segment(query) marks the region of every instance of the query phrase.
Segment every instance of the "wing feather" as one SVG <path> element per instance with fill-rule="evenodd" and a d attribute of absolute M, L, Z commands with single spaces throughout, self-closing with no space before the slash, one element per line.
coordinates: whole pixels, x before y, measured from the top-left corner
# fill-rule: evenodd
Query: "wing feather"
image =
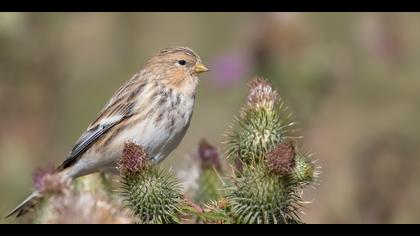
<path fill-rule="evenodd" d="M 68 167 L 72 165 L 82 153 L 88 149 L 95 141 L 110 129 L 114 126 L 120 122 L 120 120 L 109 124 L 93 127 L 93 129 L 86 131 L 76 143 L 69 156 L 62 164 L 60 169 L 63 169 Z"/>
<path fill-rule="evenodd" d="M 115 126 L 125 119 L 133 115 L 133 112 L 135 104 L 135 100 L 133 97 L 137 96 L 140 91 L 132 88 L 138 86 L 143 86 L 143 83 L 135 83 L 135 79 L 139 77 L 137 74 L 119 89 L 105 106 L 94 121 L 90 124 L 88 128 L 77 141 L 74 146 L 68 157 L 58 168 L 59 171 L 73 165 L 81 156 L 92 145 L 101 137 Z M 134 90 L 138 94 L 133 94 L 129 92 Z"/>

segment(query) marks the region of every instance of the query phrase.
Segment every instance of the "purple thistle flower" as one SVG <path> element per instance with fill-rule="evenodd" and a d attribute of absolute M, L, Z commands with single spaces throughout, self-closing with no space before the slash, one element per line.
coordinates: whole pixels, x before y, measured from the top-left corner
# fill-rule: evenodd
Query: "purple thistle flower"
<path fill-rule="evenodd" d="M 135 173 L 144 169 L 147 168 L 148 164 L 147 159 L 147 154 L 144 149 L 140 146 L 136 144 L 131 142 L 126 142 L 128 143 L 125 143 L 123 151 L 122 156 L 117 163 L 118 168 L 124 173 Z"/>
<path fill-rule="evenodd" d="M 290 143 L 285 143 L 277 145 L 274 149 L 267 153 L 266 162 L 269 170 L 270 170 L 274 173 L 281 175 L 285 175 L 289 173 L 293 168 L 295 165 L 295 149 L 292 142 L 288 142 Z"/>

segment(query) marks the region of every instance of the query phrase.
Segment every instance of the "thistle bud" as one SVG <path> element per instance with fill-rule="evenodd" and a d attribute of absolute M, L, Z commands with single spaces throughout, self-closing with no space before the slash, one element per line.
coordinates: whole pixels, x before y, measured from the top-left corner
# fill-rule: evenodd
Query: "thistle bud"
<path fill-rule="evenodd" d="M 211 168 L 216 168 L 214 169 L 220 170 L 221 167 L 220 158 L 218 151 L 216 148 L 204 139 L 202 139 L 199 144 L 199 148 L 197 156 L 201 164 L 201 166 L 203 170 Z"/>
<path fill-rule="evenodd" d="M 147 155 L 143 148 L 133 143 L 126 143 L 123 152 L 121 159 L 117 163 L 121 172 L 122 194 L 127 205 L 131 210 L 139 219 L 139 223 L 179 223 L 180 206 L 182 201 L 182 194 L 177 180 L 171 175 L 161 170 L 156 166 L 148 164 L 147 159 Z"/>
<path fill-rule="evenodd" d="M 220 157 L 218 150 L 204 139 L 201 139 L 199 146 L 198 151 L 195 158 L 199 160 L 201 167 L 200 176 L 198 180 L 198 187 L 194 194 L 194 201 L 200 204 L 207 203 L 212 200 L 219 198 L 219 190 L 221 186 L 221 182 L 218 174 L 221 170 L 221 166 Z"/>
<path fill-rule="evenodd" d="M 232 127 L 228 134 L 227 147 L 227 157 L 234 160 L 239 158 L 244 164 L 248 164 L 256 159 L 262 159 L 266 153 L 274 148 L 285 140 L 290 137 L 292 130 L 289 128 L 295 124 L 289 121 L 290 115 L 278 95 L 277 91 L 265 80 L 261 78 L 257 78 L 249 83 L 249 94 L 247 99 L 247 103 L 243 108 L 239 118 L 236 119 L 236 127 Z"/>
<path fill-rule="evenodd" d="M 234 184 L 226 189 L 227 209 L 228 215 L 232 217 L 234 223 L 243 224 L 262 224 L 295 223 L 300 221 L 295 206 L 297 202 L 297 197 L 293 191 L 293 186 L 289 184 L 287 180 L 266 172 L 266 166 L 259 164 L 253 166 L 249 166 L 244 169 L 240 178 L 234 179 Z"/>
<path fill-rule="evenodd" d="M 318 174 L 317 168 L 314 164 L 308 157 L 308 155 L 300 154 L 296 156 L 296 165 L 293 172 L 293 176 L 296 182 L 302 185 L 305 185 L 313 182 L 317 176 Z"/>

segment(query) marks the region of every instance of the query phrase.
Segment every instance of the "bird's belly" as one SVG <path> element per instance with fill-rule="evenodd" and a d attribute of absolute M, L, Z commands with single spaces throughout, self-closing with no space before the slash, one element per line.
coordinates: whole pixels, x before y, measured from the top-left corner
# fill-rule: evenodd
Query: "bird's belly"
<path fill-rule="evenodd" d="M 131 129 L 128 129 L 121 134 L 116 141 L 115 144 L 123 147 L 124 142 L 133 142 L 143 147 L 149 155 L 149 158 L 155 160 L 160 161 L 176 148 L 184 136 L 189 125 L 189 119 L 175 119 L 175 121 L 171 121 L 168 117 L 162 119 L 162 121 L 157 123 L 153 120 L 147 120 L 140 122 L 132 127 Z"/>

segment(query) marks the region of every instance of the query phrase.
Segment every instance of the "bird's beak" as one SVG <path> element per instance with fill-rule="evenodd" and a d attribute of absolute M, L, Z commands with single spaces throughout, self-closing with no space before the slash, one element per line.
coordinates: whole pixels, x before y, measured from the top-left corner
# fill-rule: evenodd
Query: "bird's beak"
<path fill-rule="evenodd" d="M 195 65 L 194 70 L 197 74 L 198 74 L 209 71 L 209 70 L 204 64 L 200 63 L 199 63 Z"/>

